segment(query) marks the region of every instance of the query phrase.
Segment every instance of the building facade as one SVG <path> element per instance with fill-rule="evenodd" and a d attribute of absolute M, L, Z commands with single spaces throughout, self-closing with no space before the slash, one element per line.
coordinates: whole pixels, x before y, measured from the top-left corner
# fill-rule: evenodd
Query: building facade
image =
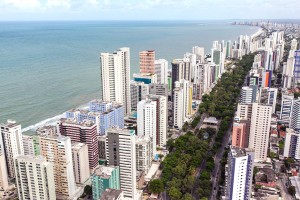
<path fill-rule="evenodd" d="M 106 157 L 108 165 L 119 166 L 120 170 L 120 185 L 121 189 L 124 193 L 125 197 L 134 199 L 134 200 L 138 198 L 137 194 L 136 185 L 136 140 L 135 131 L 123 129 L 110 129 L 107 134 L 106 141 Z"/>
<path fill-rule="evenodd" d="M 255 150 L 255 159 L 258 160 L 265 161 L 267 157 L 267 153 L 268 149 L 269 141 L 270 128 L 271 124 L 272 106 L 266 105 L 262 105 L 257 103 L 253 103 L 252 108 L 252 112 L 250 130 L 249 144 L 249 148 L 251 148 Z"/>
<path fill-rule="evenodd" d="M 14 158 L 15 171 L 16 177 L 16 187 L 17 185 L 19 199 L 23 199 L 34 200 L 39 199 L 48 200 L 52 200 L 56 199 L 54 178 L 54 174 L 53 163 L 47 162 L 45 158 L 41 156 L 36 157 L 28 155 L 19 155 Z"/>
<path fill-rule="evenodd" d="M 125 47 L 121 48 L 112 54 L 108 53 L 100 53 L 100 59 L 101 89 L 102 99 L 109 102 L 113 101 L 124 105 L 125 115 L 130 114 L 131 110 L 130 105 L 131 107 L 130 100 L 130 49 Z"/>
<path fill-rule="evenodd" d="M 75 182 L 78 184 L 83 184 L 90 178 L 90 174 L 88 169 L 90 169 L 89 165 L 88 152 L 88 148 L 87 144 L 74 142 L 73 144 L 72 142 L 72 157 L 74 170 Z"/>

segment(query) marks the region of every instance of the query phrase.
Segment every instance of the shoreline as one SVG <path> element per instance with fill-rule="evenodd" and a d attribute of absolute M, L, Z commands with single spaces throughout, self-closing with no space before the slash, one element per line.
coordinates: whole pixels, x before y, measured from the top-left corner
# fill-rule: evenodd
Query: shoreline
<path fill-rule="evenodd" d="M 42 120 L 34 124 L 27 126 L 24 128 L 22 128 L 22 130 L 23 134 L 27 135 L 31 135 L 38 127 L 41 127 L 47 125 L 55 125 L 59 119 L 63 117 L 66 111 L 69 111 L 67 110 L 66 110 L 61 113 L 56 115 Z M 253 34 L 249 34 L 249 36 L 253 37 L 257 36 L 262 33 L 263 33 L 263 29 L 260 27 L 254 27 L 258 29 L 257 30 L 253 30 L 254 33 Z M 79 109 L 81 108 L 85 108 L 88 106 L 88 102 L 87 102 L 73 108 Z M 237 41 L 238 38 L 235 38 L 237 39 L 233 41 Z M 217 41 L 223 41 L 221 40 L 223 39 L 219 40 Z M 92 100 L 94 99 L 90 99 L 90 101 Z M 196 43 L 195 45 L 197 45 Z"/>

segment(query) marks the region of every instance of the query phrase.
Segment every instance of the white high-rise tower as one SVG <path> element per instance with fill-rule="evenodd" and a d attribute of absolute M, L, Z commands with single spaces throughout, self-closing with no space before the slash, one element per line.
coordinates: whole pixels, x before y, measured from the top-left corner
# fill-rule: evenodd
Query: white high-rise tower
<path fill-rule="evenodd" d="M 130 95 L 130 49 L 125 47 L 116 51 L 112 54 L 108 53 L 100 53 L 101 83 L 101 89 L 102 97 L 104 101 L 114 101 L 123 104 L 125 111 L 125 115 L 130 114 L 131 110 Z"/>

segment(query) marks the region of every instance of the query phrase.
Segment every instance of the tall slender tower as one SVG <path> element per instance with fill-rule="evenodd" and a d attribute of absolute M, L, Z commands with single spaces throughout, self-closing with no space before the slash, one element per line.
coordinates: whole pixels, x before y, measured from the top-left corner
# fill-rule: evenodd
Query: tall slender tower
<path fill-rule="evenodd" d="M 228 166 L 227 170 L 225 199 L 228 200 L 236 199 L 243 200 L 250 200 L 251 194 L 252 181 L 254 161 L 254 149 L 246 149 L 234 147 L 231 147 L 230 151 L 228 154 L 228 163 L 227 161 Z"/>
<path fill-rule="evenodd" d="M 155 67 L 155 51 L 153 50 L 146 50 L 148 51 L 143 51 L 139 53 L 140 63 L 140 73 L 149 73 L 154 74 L 156 72 Z"/>
<path fill-rule="evenodd" d="M 23 199 L 34 200 L 39 199 L 48 200 L 52 200 L 56 199 L 55 189 L 54 176 L 53 163 L 47 162 L 45 158 L 41 156 L 36 157 L 28 155 L 27 156 L 23 155 L 19 155 L 14 158 L 15 169 L 16 175 L 16 183 L 18 190 L 19 199 Z"/>
<path fill-rule="evenodd" d="M 23 140 L 21 129 L 21 125 L 17 124 L 15 121 L 11 120 L 7 120 L 7 123 L 3 124 L 0 125 L 1 127 L 1 133 L 3 141 L 4 149 L 6 160 L 7 166 L 7 170 L 9 178 L 15 178 L 15 174 L 13 158 L 18 155 L 24 155 Z"/>
<path fill-rule="evenodd" d="M 53 135 L 40 136 L 40 147 L 41 155 L 45 157 L 47 161 L 53 163 L 54 167 L 54 175 L 56 195 L 57 199 L 64 199 L 75 196 L 76 190 L 72 158 L 71 141 L 69 137 Z"/>
<path fill-rule="evenodd" d="M 120 168 L 120 181 L 121 189 L 124 193 L 124 196 L 133 199 L 137 199 L 136 180 L 136 140 L 135 131 L 123 129 L 118 129 L 114 128 L 108 130 L 106 138 L 106 152 L 107 164 L 121 167 Z"/>
<path fill-rule="evenodd" d="M 153 150 L 153 157 L 154 157 L 156 153 L 156 149 L 157 123 L 157 102 L 150 99 L 146 99 L 139 102 L 137 106 L 137 122 L 138 126 L 137 128 L 138 132 L 138 136 L 143 136 L 148 137 L 152 140 Z"/>
<path fill-rule="evenodd" d="M 249 148 L 253 148 L 255 151 L 255 158 L 256 160 L 265 161 L 267 157 L 267 153 L 268 149 L 269 139 L 271 120 L 272 110 L 272 106 L 266 105 L 262 105 L 257 103 L 253 103 L 250 130 L 249 144 Z"/>
<path fill-rule="evenodd" d="M 130 49 L 125 47 L 116 51 L 112 54 L 108 53 L 101 53 L 100 55 L 101 89 L 102 99 L 105 101 L 114 101 L 123 104 L 125 111 L 125 115 L 129 115 L 131 111 L 130 94 Z"/>

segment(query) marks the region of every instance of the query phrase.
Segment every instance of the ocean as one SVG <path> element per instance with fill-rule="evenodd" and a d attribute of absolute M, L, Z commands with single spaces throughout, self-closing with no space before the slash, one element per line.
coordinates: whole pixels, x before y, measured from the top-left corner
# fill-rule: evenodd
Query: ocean
<path fill-rule="evenodd" d="M 87 21 L 65 22 L 0 22 L 0 122 L 4 122 L 8 119 L 15 119 L 26 130 L 50 121 L 58 119 L 63 112 L 74 107 L 82 106 L 92 99 L 100 98 L 100 77 L 99 56 L 100 52 L 112 52 L 121 47 L 131 47 L 131 74 L 139 72 L 139 65 L 138 52 L 144 50 L 155 50 L 157 59 L 161 58 L 168 59 L 169 65 L 174 58 L 182 58 L 184 53 L 191 52 L 193 46 L 204 46 L 208 54 L 214 40 L 237 40 L 239 35 L 246 34 L 251 35 L 257 31 L 258 27 L 240 26 L 232 26 L 229 21 Z"/>

